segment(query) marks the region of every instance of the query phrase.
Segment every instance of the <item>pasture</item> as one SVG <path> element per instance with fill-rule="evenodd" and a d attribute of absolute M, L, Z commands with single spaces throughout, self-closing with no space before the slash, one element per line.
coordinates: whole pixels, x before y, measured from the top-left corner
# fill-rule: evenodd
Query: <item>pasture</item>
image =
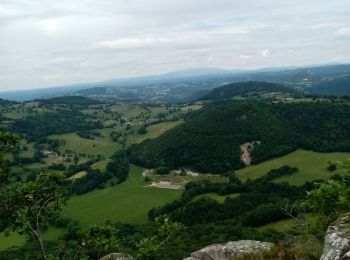
<path fill-rule="evenodd" d="M 182 191 L 174 190 L 160 189 L 147 187 L 143 179 L 142 174 L 143 169 L 132 165 L 128 179 L 122 184 L 106 188 L 102 190 L 96 190 L 83 195 L 73 197 L 68 201 L 67 205 L 63 210 L 62 215 L 79 221 L 83 228 L 87 228 L 91 225 L 101 222 L 106 219 L 128 223 L 146 223 L 148 219 L 147 215 L 149 210 L 154 207 L 163 205 L 180 197 Z"/>
<path fill-rule="evenodd" d="M 239 193 L 224 195 L 220 195 L 216 193 L 208 193 L 204 194 L 198 195 L 193 198 L 192 197 L 192 201 L 197 201 L 203 198 L 207 197 L 211 199 L 213 199 L 220 203 L 222 203 L 224 202 L 226 198 L 235 198 L 239 197 L 240 194 Z"/>
<path fill-rule="evenodd" d="M 343 174 L 345 170 L 339 169 L 333 172 L 328 171 L 329 162 L 344 161 L 350 160 L 350 153 L 321 153 L 303 150 L 298 150 L 287 155 L 254 165 L 252 165 L 236 171 L 236 176 L 243 181 L 250 179 L 255 179 L 265 175 L 269 171 L 280 167 L 286 165 L 293 167 L 297 167 L 299 170 L 297 173 L 290 176 L 283 176 L 275 180 L 277 182 L 288 182 L 294 185 L 301 185 L 307 181 L 311 181 L 317 179 L 327 179 L 336 174 Z"/>
<path fill-rule="evenodd" d="M 70 150 L 76 153 L 81 154 L 86 153 L 84 154 L 96 155 L 100 154 L 106 157 L 109 157 L 114 154 L 117 150 L 121 148 L 120 144 L 111 141 L 109 136 L 97 137 L 94 139 L 86 139 L 81 137 L 74 133 L 69 134 L 55 135 L 50 136 L 50 139 L 54 139 L 63 140 L 66 142 L 64 145 L 60 145 L 59 149 L 61 153 L 65 153 L 66 150 Z"/>

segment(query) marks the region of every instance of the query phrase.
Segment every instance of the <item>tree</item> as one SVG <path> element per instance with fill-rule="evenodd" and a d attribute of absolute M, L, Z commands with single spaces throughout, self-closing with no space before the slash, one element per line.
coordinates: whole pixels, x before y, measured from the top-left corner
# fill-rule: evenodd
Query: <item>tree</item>
<path fill-rule="evenodd" d="M 328 171 L 334 172 L 333 171 L 337 170 L 337 167 L 335 163 L 331 163 L 330 165 L 329 163 L 328 169 L 327 167 Z"/>
<path fill-rule="evenodd" d="M 158 254 L 160 249 L 170 242 L 173 238 L 183 227 L 181 224 L 170 221 L 168 217 L 162 215 L 156 219 L 156 228 L 152 234 L 150 235 L 139 237 L 135 234 L 130 237 L 124 237 L 120 223 L 114 223 L 108 220 L 101 224 L 91 227 L 80 244 L 83 245 L 82 255 L 87 255 L 91 259 L 98 259 L 105 255 L 117 252 L 122 252 L 129 255 L 136 260 L 144 260 L 159 259 Z"/>
<path fill-rule="evenodd" d="M 307 198 L 301 205 L 305 212 L 314 212 L 317 220 L 310 223 L 310 231 L 314 234 L 320 238 L 323 238 L 326 230 L 328 226 L 331 222 L 336 220 L 341 214 L 350 211 L 350 194 L 349 181 L 348 177 L 336 175 L 326 182 L 318 185 L 318 186 L 309 192 Z"/>
<path fill-rule="evenodd" d="M 154 236 L 145 238 L 138 242 L 136 245 L 135 259 L 157 259 L 157 255 L 159 250 L 172 239 L 173 236 L 180 231 L 184 227 L 180 224 L 175 222 L 170 221 L 169 217 L 163 215 L 155 219 L 158 226 L 158 230 Z"/>
<path fill-rule="evenodd" d="M 0 145 L 1 149 L 0 158 L 0 199 L 1 203 L 0 212 L 0 222 L 3 223 L 2 229 L 5 228 L 23 234 L 27 234 L 35 240 L 40 248 L 43 259 L 47 259 L 43 239 L 43 232 L 48 225 L 49 220 L 53 218 L 66 198 L 68 193 L 65 185 L 67 182 L 63 174 L 40 174 L 36 180 L 24 183 L 17 182 L 11 178 L 9 169 L 3 159 L 6 154 L 11 151 L 18 142 L 19 138 L 14 135 L 6 133 L 0 133 Z"/>
<path fill-rule="evenodd" d="M 76 165 L 79 161 L 79 156 L 76 154 L 75 154 L 74 158 L 74 162 Z"/>
<path fill-rule="evenodd" d="M 16 145 L 19 141 L 19 137 L 15 135 L 8 133 L 0 132 L 0 190 L 9 183 L 10 179 L 9 175 L 10 171 L 4 159 L 5 156 L 14 149 Z"/>
<path fill-rule="evenodd" d="M 138 130 L 138 134 L 143 135 L 147 133 L 147 129 L 145 125 L 142 125 Z"/>
<path fill-rule="evenodd" d="M 50 220 L 56 216 L 56 212 L 61 209 L 61 206 L 67 197 L 68 193 L 65 184 L 66 182 L 64 174 L 51 173 L 49 174 L 40 174 L 35 181 L 24 183 L 18 183 L 9 185 L 1 195 L 0 199 L 3 203 L 0 212 L 1 219 L 4 219 L 8 225 L 8 229 L 23 234 L 27 234 L 35 240 L 40 248 L 43 259 L 47 259 L 43 239 L 43 233 Z"/>
<path fill-rule="evenodd" d="M 345 179 L 336 180 L 332 179 L 320 185 L 315 189 L 309 192 L 307 199 L 304 204 L 304 207 L 314 212 L 318 213 L 320 217 L 324 219 L 325 225 L 329 225 L 329 222 L 333 221 L 341 214 L 350 210 L 350 189 L 348 184 Z"/>

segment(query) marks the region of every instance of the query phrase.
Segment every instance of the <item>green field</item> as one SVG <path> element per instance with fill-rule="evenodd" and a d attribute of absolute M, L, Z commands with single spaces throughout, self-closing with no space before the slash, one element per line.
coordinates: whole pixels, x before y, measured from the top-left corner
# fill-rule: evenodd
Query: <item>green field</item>
<path fill-rule="evenodd" d="M 20 246 L 24 244 L 26 240 L 25 236 L 22 236 L 17 233 L 11 233 L 8 235 L 3 234 L 5 233 L 0 233 L 0 251 L 3 250 L 10 248 L 14 246 Z"/>
<path fill-rule="evenodd" d="M 297 222 L 293 219 L 284 219 L 286 220 L 282 220 L 275 222 L 267 224 L 256 229 L 260 231 L 274 230 L 280 232 L 285 232 L 292 228 L 296 223 Z"/>
<path fill-rule="evenodd" d="M 4 234 L 6 233 L 0 233 L 0 251 L 3 250 L 16 246 L 20 246 L 24 245 L 26 241 L 26 237 L 17 233 L 13 232 L 12 232 L 7 235 Z M 55 240 L 59 237 L 58 236 L 62 235 L 64 231 L 63 229 L 54 227 L 50 227 L 44 234 L 44 239 L 48 241 Z"/>
<path fill-rule="evenodd" d="M 288 219 L 282 220 L 267 224 L 257 228 L 257 230 L 261 231 L 274 230 L 280 232 L 285 232 L 298 225 L 298 224 L 297 220 L 290 218 Z M 307 214 L 306 216 L 306 220 L 309 226 L 312 225 L 316 224 L 317 220 L 317 215 L 315 214 Z"/>
<path fill-rule="evenodd" d="M 237 194 L 220 195 L 216 193 L 205 193 L 207 194 L 203 194 L 195 196 L 192 200 L 192 201 L 196 201 L 202 198 L 207 197 L 208 197 L 217 201 L 220 203 L 222 203 L 224 202 L 226 198 L 235 198 L 239 197 L 240 194 L 236 193 Z"/>
<path fill-rule="evenodd" d="M 160 123 L 148 126 L 147 129 L 147 133 L 143 135 L 136 134 L 128 137 L 128 143 L 131 144 L 135 143 L 139 143 L 149 138 L 150 139 L 155 138 L 162 134 L 168 130 L 184 122 L 181 120 L 177 121 L 176 121 Z"/>
<path fill-rule="evenodd" d="M 110 109 L 111 111 L 120 113 L 121 114 L 129 119 L 139 116 L 140 116 L 141 113 L 147 113 L 147 110 L 139 106 L 134 105 L 130 104 L 119 104 L 112 106 Z"/>
<path fill-rule="evenodd" d="M 246 181 L 248 178 L 255 179 L 264 175 L 269 171 L 280 167 L 284 165 L 288 165 L 294 167 L 298 167 L 299 171 L 295 174 L 291 176 L 282 176 L 275 181 L 280 182 L 286 181 L 292 184 L 297 185 L 301 185 L 307 181 L 311 181 L 315 179 L 327 179 L 337 173 L 343 173 L 344 171 L 340 169 L 334 172 L 329 172 L 327 169 L 329 161 L 345 161 L 350 159 L 350 153 L 321 153 L 302 150 L 298 150 L 294 152 L 282 157 L 274 159 L 236 171 L 236 175 L 243 181 Z"/>
<path fill-rule="evenodd" d="M 63 210 L 62 215 L 79 221 L 84 229 L 92 225 L 97 224 L 106 219 L 128 223 L 146 223 L 148 219 L 147 215 L 149 210 L 153 207 L 163 205 L 180 197 L 182 191 L 174 190 L 161 189 L 146 187 L 147 183 L 144 182 L 142 175 L 142 168 L 135 166 L 131 166 L 129 178 L 122 184 L 100 190 L 96 190 L 86 194 L 79 196 L 72 197 L 68 202 L 67 206 Z M 0 251 L 15 246 L 19 246 L 24 244 L 26 240 L 24 236 L 21 236 L 16 233 L 11 233 L 8 237 L 0 232 Z M 54 240 L 62 233 L 62 229 L 52 227 L 44 235 L 45 240 Z"/>
<path fill-rule="evenodd" d="M 65 150 L 71 150 L 77 153 L 83 153 L 87 154 L 96 155 L 100 154 L 106 157 L 109 157 L 115 153 L 121 147 L 120 144 L 111 141 L 109 136 L 100 137 L 96 137 L 94 140 L 82 138 L 74 133 L 70 133 L 72 134 L 53 135 L 49 137 L 52 139 L 66 140 L 66 145 L 60 145 L 59 149 L 61 153 L 65 153 Z"/>
<path fill-rule="evenodd" d="M 129 223 L 144 223 L 148 221 L 147 215 L 149 210 L 153 207 L 163 205 L 180 197 L 181 191 L 173 190 L 161 189 L 146 187 L 142 175 L 142 168 L 132 165 L 129 177 L 125 182 L 119 185 L 100 190 L 96 190 L 92 192 L 79 196 L 72 197 L 68 202 L 67 206 L 63 210 L 62 215 L 77 220 L 86 228 L 91 225 L 95 224 L 107 219 Z"/>

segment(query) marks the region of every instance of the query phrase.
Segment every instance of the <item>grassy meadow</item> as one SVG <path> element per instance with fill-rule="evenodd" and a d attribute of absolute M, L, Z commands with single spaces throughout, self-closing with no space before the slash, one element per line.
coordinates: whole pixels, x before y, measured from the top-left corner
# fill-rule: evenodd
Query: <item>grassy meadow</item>
<path fill-rule="evenodd" d="M 275 180 L 277 182 L 282 182 L 286 181 L 294 185 L 301 185 L 307 181 L 311 181 L 315 179 L 327 179 L 333 175 L 339 173 L 339 174 L 343 173 L 342 168 L 333 172 L 328 171 L 327 167 L 329 162 L 343 161 L 350 160 L 350 153 L 321 153 L 302 150 L 298 150 L 287 155 L 254 165 L 236 171 L 236 176 L 243 181 L 249 179 L 255 179 L 264 175 L 269 171 L 280 167 L 286 165 L 293 167 L 296 167 L 300 170 L 295 174 L 291 176 L 283 176 Z"/>
<path fill-rule="evenodd" d="M 120 144 L 111 141 L 109 136 L 102 137 L 98 137 L 92 140 L 79 137 L 76 133 L 69 133 L 71 134 L 53 135 L 49 137 L 52 139 L 65 140 L 67 144 L 60 145 L 59 149 L 61 153 L 65 153 L 66 150 L 70 150 L 80 154 L 84 153 L 93 155 L 97 155 L 99 154 L 104 156 L 109 157 L 115 153 L 115 151 L 121 148 Z"/>
<path fill-rule="evenodd" d="M 162 134 L 168 130 L 183 123 L 182 119 L 181 121 L 180 119 L 179 121 L 167 122 L 151 125 L 147 127 L 147 133 L 144 135 L 137 135 L 134 137 L 134 141 L 135 143 L 139 143 L 143 141 L 148 138 L 150 139 L 155 138 Z"/>
<path fill-rule="evenodd" d="M 213 199 L 219 202 L 219 203 L 223 203 L 224 202 L 226 198 L 235 198 L 239 197 L 240 194 L 239 193 L 224 195 L 220 195 L 216 193 L 205 193 L 207 194 L 203 194 L 195 196 L 192 200 L 192 201 L 196 201 L 202 199 L 200 198 L 209 197 L 211 199 Z"/>
<path fill-rule="evenodd" d="M 142 176 L 142 168 L 135 166 L 131 166 L 130 174 L 127 180 L 123 183 L 119 185 L 106 188 L 102 190 L 96 190 L 80 196 L 73 197 L 68 201 L 67 205 L 63 210 L 62 215 L 79 221 L 83 227 L 87 228 L 91 225 L 98 223 L 106 219 L 129 223 L 146 223 L 148 220 L 147 214 L 152 207 L 159 206 L 176 199 L 180 197 L 181 191 L 176 190 L 160 189 L 147 187 Z"/>

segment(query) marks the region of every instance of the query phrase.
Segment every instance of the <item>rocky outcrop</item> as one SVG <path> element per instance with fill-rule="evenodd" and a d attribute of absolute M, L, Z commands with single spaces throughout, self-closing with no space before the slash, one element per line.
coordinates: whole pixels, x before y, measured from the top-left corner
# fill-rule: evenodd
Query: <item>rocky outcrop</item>
<path fill-rule="evenodd" d="M 133 258 L 129 257 L 122 253 L 112 253 L 110 254 L 105 256 L 99 259 L 102 260 L 133 260 Z"/>
<path fill-rule="evenodd" d="M 321 256 L 320 260 L 341 260 L 350 259 L 350 213 L 349 213 L 342 216 L 336 221 L 329 226 L 326 233 L 325 240 L 323 255 Z"/>
<path fill-rule="evenodd" d="M 191 257 L 186 258 L 183 260 L 231 260 L 235 258 L 260 251 L 269 250 L 275 245 L 271 243 L 249 240 L 241 240 L 237 241 L 229 242 L 223 245 L 219 244 L 212 245 L 204 248 L 191 254 Z"/>

